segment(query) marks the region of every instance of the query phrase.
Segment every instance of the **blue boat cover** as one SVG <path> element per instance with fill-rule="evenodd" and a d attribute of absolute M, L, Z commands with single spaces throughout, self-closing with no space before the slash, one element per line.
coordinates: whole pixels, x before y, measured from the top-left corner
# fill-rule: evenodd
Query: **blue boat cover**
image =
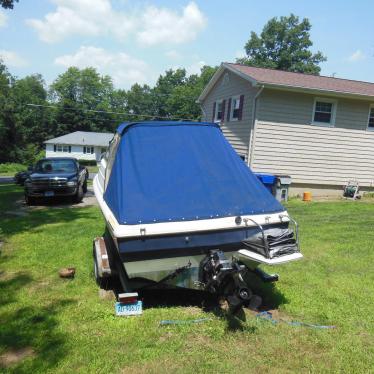
<path fill-rule="evenodd" d="M 143 122 L 139 123 L 123 124 L 117 130 L 121 137 L 106 190 L 104 194 L 104 199 L 120 224 L 131 224 L 208 219 L 242 215 L 280 212 L 284 210 L 282 206 L 263 185 L 240 158 L 225 138 L 217 124 L 211 123 L 179 122 Z"/>

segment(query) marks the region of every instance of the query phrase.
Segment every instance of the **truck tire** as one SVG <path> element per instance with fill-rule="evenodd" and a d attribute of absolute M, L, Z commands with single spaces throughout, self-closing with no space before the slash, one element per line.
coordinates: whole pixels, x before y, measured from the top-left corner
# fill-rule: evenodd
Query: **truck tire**
<path fill-rule="evenodd" d="M 25 201 L 28 206 L 30 206 L 35 205 L 36 201 L 35 198 L 31 197 L 26 194 L 25 195 Z"/>
<path fill-rule="evenodd" d="M 77 191 L 73 198 L 75 204 L 76 203 L 80 203 L 82 201 L 84 193 L 83 194 L 83 189 L 82 185 L 79 185 L 77 189 Z"/>
<path fill-rule="evenodd" d="M 86 192 L 87 194 L 87 178 L 83 184 L 83 187 L 82 187 L 84 195 Z"/>

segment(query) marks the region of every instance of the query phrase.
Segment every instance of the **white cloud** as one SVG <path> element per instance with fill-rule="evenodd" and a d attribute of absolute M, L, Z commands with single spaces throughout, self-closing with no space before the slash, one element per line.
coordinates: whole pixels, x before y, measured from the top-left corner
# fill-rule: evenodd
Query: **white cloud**
<path fill-rule="evenodd" d="M 7 50 L 0 50 L 0 59 L 2 59 L 5 64 L 6 65 L 10 67 L 23 67 L 27 65 L 27 64 L 26 60 L 19 56 L 16 52 Z"/>
<path fill-rule="evenodd" d="M 359 49 L 353 53 L 353 54 L 349 56 L 348 60 L 352 62 L 355 62 L 364 60 L 366 57 L 364 53 Z"/>
<path fill-rule="evenodd" d="M 133 26 L 132 21 L 123 14 L 114 11 L 109 0 L 53 0 L 58 8 L 52 13 L 45 15 L 44 20 L 33 19 L 29 19 L 25 22 L 37 31 L 41 40 L 48 43 L 54 43 L 62 40 L 72 35 L 94 36 L 98 36 L 102 34 L 113 34 L 122 40 Z"/>
<path fill-rule="evenodd" d="M 200 74 L 201 70 L 201 68 L 205 65 L 207 65 L 206 62 L 202 61 L 198 61 L 193 63 L 185 69 L 188 75 L 195 74 Z"/>
<path fill-rule="evenodd" d="M 0 11 L 0 27 L 5 27 L 7 24 L 7 18 L 8 18 L 6 14 L 2 11 Z"/>
<path fill-rule="evenodd" d="M 123 40 L 131 34 L 135 36 L 135 40 L 144 45 L 153 45 L 161 43 L 176 44 L 187 42 L 195 39 L 197 35 L 206 25 L 206 19 L 195 3 L 191 2 L 184 7 L 181 14 L 170 9 L 151 6 L 137 7 L 130 11 L 118 11 L 113 8 L 110 0 L 53 0 L 57 7 L 55 11 L 45 15 L 44 19 L 29 19 L 25 22 L 37 31 L 41 40 L 48 43 L 56 43 L 70 36 L 95 36 L 110 35 Z"/>
<path fill-rule="evenodd" d="M 143 61 L 130 56 L 122 52 L 116 53 L 111 53 L 101 48 L 90 46 L 81 46 L 75 54 L 60 56 L 55 59 L 55 64 L 66 67 L 74 66 L 79 68 L 92 67 L 96 68 L 101 74 L 108 74 L 113 78 L 114 84 L 118 87 L 128 87 L 135 83 L 143 84 L 149 82 L 150 76 L 149 66 Z"/>
<path fill-rule="evenodd" d="M 137 38 L 140 43 L 146 45 L 152 45 L 161 43 L 178 44 L 194 40 L 199 32 L 205 28 L 207 22 L 205 17 L 194 2 L 190 2 L 183 10 L 182 15 L 165 8 L 160 9 L 153 6 L 147 8 L 142 18 L 141 24 L 144 29 L 137 34 Z"/>

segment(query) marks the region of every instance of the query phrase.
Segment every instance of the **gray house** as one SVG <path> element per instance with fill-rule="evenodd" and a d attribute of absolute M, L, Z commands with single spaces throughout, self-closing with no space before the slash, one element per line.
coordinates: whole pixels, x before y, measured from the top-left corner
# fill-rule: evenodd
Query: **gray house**
<path fill-rule="evenodd" d="M 88 132 L 77 131 L 56 138 L 50 139 L 44 142 L 46 145 L 46 157 L 73 157 L 82 160 L 93 160 L 100 161 L 101 154 L 106 151 L 114 134 L 110 133 Z"/>
<path fill-rule="evenodd" d="M 339 193 L 348 180 L 356 179 L 365 190 L 374 187 L 374 83 L 364 82 L 251 67 L 229 63 L 223 63 L 205 88 L 198 100 L 201 104 L 204 120 L 220 122 L 223 133 L 238 153 L 254 171 L 277 174 L 291 175 L 293 182 L 291 193 L 298 193 L 308 188 L 316 194 Z"/>

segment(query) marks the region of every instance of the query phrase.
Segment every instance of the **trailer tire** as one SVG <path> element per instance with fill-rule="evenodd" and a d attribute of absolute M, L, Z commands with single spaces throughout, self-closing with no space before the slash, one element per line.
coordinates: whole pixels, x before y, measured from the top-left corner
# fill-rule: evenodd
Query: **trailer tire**
<path fill-rule="evenodd" d="M 98 286 L 102 289 L 107 290 L 112 289 L 112 277 L 107 277 L 109 276 L 103 277 L 99 275 L 98 263 L 96 255 L 95 249 L 93 249 L 94 267 L 94 274 L 95 280 Z"/>

